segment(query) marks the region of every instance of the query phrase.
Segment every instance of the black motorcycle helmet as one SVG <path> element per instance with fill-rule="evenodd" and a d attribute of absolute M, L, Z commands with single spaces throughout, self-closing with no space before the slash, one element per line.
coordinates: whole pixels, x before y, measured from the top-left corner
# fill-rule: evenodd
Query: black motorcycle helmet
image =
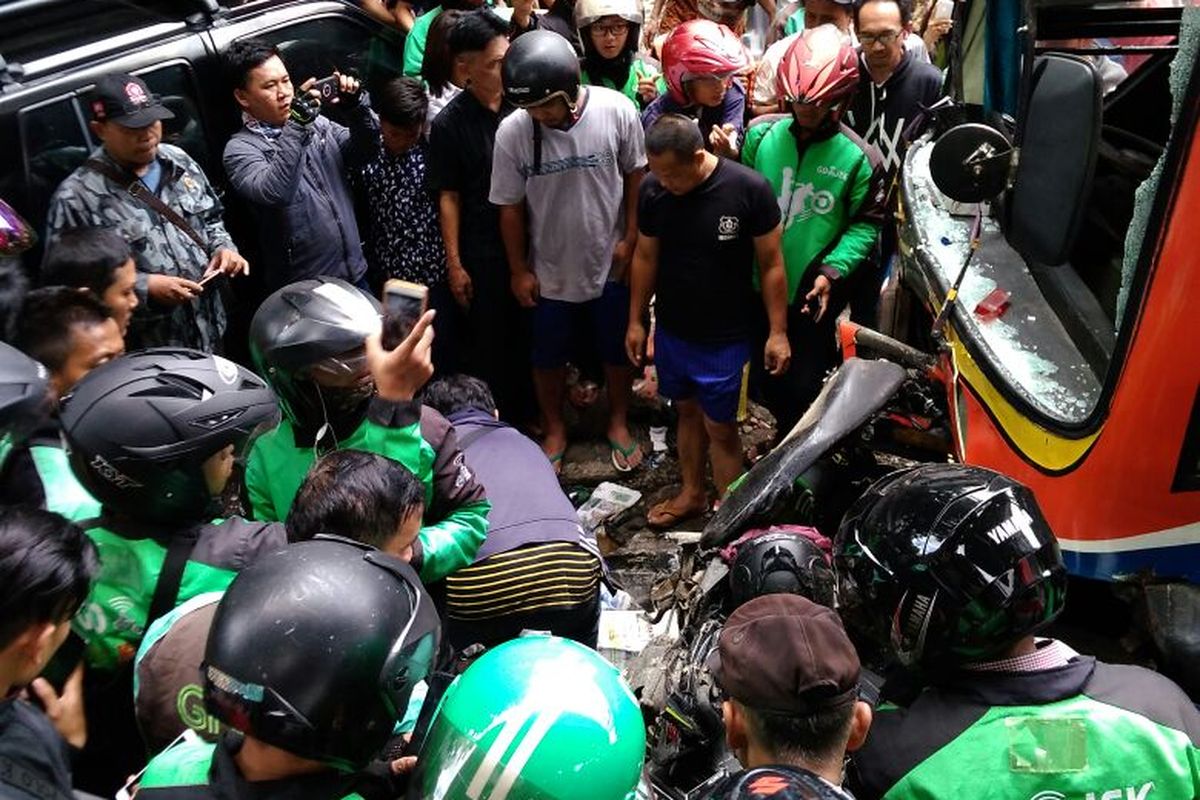
<path fill-rule="evenodd" d="M 51 408 L 48 372 L 44 366 L 10 345 L 0 342 L 0 468 L 4 465 L 11 450 L 20 444 L 49 416 Z"/>
<path fill-rule="evenodd" d="M 775 593 L 787 593 L 798 594 L 827 607 L 833 608 L 835 579 L 828 554 L 813 540 L 792 526 L 774 526 L 739 544 L 729 577 L 732 602 L 735 608 L 758 596 Z"/>
<path fill-rule="evenodd" d="M 382 552 L 350 540 L 322 535 L 260 558 L 236 576 L 218 606 L 207 641 L 203 671 L 205 701 L 210 712 L 226 725 L 291 753 L 347 771 L 362 768 L 379 752 L 404 714 L 413 686 L 430 674 L 438 650 L 440 622 L 432 602 L 410 565 Z"/>
<path fill-rule="evenodd" d="M 313 432 L 324 424 L 359 423 L 375 388 L 368 380 L 356 382 L 353 386 L 339 389 L 320 384 L 314 379 L 315 371 L 325 369 L 331 372 L 366 373 L 362 350 L 366 337 L 380 330 L 382 309 L 378 301 L 343 280 L 323 277 L 298 281 L 279 289 L 264 300 L 253 317 L 249 333 L 251 355 L 255 367 L 273 388 L 288 419 L 301 430 Z"/>
<path fill-rule="evenodd" d="M 891 653 L 904 664 L 933 670 L 992 658 L 1055 619 L 1063 607 L 1067 579 L 1058 544 L 1029 489 L 1007 477 L 987 469 L 953 464 L 928 464 L 895 472 L 874 483 L 844 516 L 834 544 L 839 608 L 850 632 L 881 655 Z"/>
<path fill-rule="evenodd" d="M 502 68 L 502 81 L 506 99 L 514 105 L 526 108 L 543 104 L 560 95 L 573 110 L 578 97 L 580 82 L 580 67 L 576 53 L 568 41 L 556 33 L 545 30 L 533 30 L 518 37 L 508 49 Z"/>
<path fill-rule="evenodd" d="M 240 447 L 260 425 L 276 424 L 279 413 L 274 395 L 258 376 L 226 359 L 183 348 L 157 348 L 124 355 L 88 373 L 61 402 L 61 419 L 72 469 L 81 482 L 104 507 L 138 520 L 179 527 L 202 519 L 213 511 L 213 501 L 203 469 L 204 462 L 230 444 Z"/>

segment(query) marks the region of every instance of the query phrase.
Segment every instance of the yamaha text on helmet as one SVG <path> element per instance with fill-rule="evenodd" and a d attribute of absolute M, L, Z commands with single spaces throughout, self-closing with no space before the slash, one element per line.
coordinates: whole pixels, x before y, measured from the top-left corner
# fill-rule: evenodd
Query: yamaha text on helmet
<path fill-rule="evenodd" d="M 839 606 L 851 634 L 885 658 L 889 653 L 905 664 L 933 668 L 980 661 L 999 656 L 1019 640 L 1051 622 L 1063 607 L 1067 579 L 1058 545 L 1030 490 L 1012 479 L 983 468 L 934 463 L 896 472 L 873 484 L 845 515 L 834 544 Z"/>
<path fill-rule="evenodd" d="M 580 69 L 577 55 L 568 41 L 556 33 L 545 30 L 534 30 L 517 38 L 508 49 L 502 66 L 502 80 L 506 100 L 517 106 L 527 108 L 541 105 L 559 97 L 573 110 L 578 97 L 580 82 Z"/>
<path fill-rule="evenodd" d="M 381 307 L 377 301 L 345 281 L 324 277 L 299 281 L 283 287 L 266 298 L 255 314 L 250 327 L 250 348 L 255 367 L 275 390 L 285 414 L 294 425 L 305 430 L 315 430 L 325 423 L 338 423 L 345 417 L 361 417 L 374 390 L 365 361 L 364 340 L 381 329 Z"/>
<path fill-rule="evenodd" d="M 158 348 L 124 355 L 89 372 L 62 401 L 61 418 L 71 465 L 78 479 L 104 507 L 139 520 L 181 527 L 203 518 L 212 512 L 213 494 L 204 463 L 231 444 L 239 448 L 258 427 L 273 424 L 279 419 L 275 396 L 257 375 L 224 358 L 182 348 Z"/>
<path fill-rule="evenodd" d="M 203 670 L 205 701 L 210 712 L 226 725 L 293 754 L 348 771 L 364 767 L 387 742 L 406 709 L 413 687 L 431 672 L 438 650 L 440 621 L 431 601 L 409 564 L 364 545 L 344 539 L 320 536 L 258 559 L 235 578 L 217 607 L 206 648 Z"/>

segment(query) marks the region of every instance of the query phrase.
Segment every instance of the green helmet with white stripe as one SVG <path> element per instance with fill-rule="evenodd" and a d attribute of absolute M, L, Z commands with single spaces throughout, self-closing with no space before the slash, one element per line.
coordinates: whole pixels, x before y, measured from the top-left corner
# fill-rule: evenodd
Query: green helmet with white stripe
<path fill-rule="evenodd" d="M 408 797 L 435 800 L 633 800 L 636 796 L 645 748 L 645 729 L 638 703 L 617 669 L 594 651 L 571 640 L 540 635 L 512 640 L 484 654 L 448 687 L 423 746 Z"/>

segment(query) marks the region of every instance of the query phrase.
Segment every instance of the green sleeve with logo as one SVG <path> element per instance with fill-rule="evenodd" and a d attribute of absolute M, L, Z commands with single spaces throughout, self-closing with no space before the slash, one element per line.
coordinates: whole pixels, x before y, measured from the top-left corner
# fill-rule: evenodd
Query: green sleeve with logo
<path fill-rule="evenodd" d="M 99 516 L 101 509 L 100 503 L 82 486 L 71 469 L 65 450 L 58 445 L 30 445 L 29 450 L 44 491 L 47 510 L 57 513 L 72 521 L 79 521 Z"/>
<path fill-rule="evenodd" d="M 164 546 L 152 538 L 130 539 L 101 527 L 92 527 L 86 532 L 98 549 L 101 569 L 84 604 L 73 620 L 72 627 L 86 642 L 85 658 L 90 667 L 110 671 L 132 660 L 149 622 L 147 617 L 167 552 Z M 175 603 L 181 603 L 203 593 L 225 590 L 236 574 L 234 570 L 189 560 L 185 567 Z"/>
<path fill-rule="evenodd" d="M 875 199 L 878 177 L 867 153 L 857 143 L 842 132 L 808 144 L 801 152 L 790 129 L 791 117 L 753 125 L 747 130 L 741 156 L 743 162 L 763 175 L 770 184 L 779 204 L 783 220 L 782 249 L 791 303 L 808 270 L 824 266 L 833 271 L 832 277 L 847 277 L 869 253 L 879 232 L 881 222 L 863 212 Z"/>
<path fill-rule="evenodd" d="M 369 417 L 338 447 L 373 452 L 399 462 L 412 471 L 423 484 L 425 490 L 426 520 L 438 520 L 423 527 L 418 538 L 422 558 L 419 574 L 424 582 L 435 581 L 470 563 L 486 535 L 489 503 L 484 499 L 443 509 L 435 508 L 434 473 L 437 454 L 422 436 L 419 419 L 415 415 L 412 421 L 400 426 L 383 425 Z M 314 449 L 296 446 L 291 422 L 283 420 L 278 426 L 255 440 L 248 455 L 245 481 L 255 519 L 285 521 L 300 486 L 315 460 Z"/>

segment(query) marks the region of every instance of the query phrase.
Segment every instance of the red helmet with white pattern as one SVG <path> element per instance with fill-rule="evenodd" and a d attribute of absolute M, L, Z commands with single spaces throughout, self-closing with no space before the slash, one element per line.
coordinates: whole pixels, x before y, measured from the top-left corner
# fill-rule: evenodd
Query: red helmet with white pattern
<path fill-rule="evenodd" d="M 777 71 L 777 90 L 779 97 L 789 103 L 799 102 L 832 106 L 850 98 L 857 86 L 859 77 L 858 60 L 855 50 L 846 37 L 833 24 L 826 24 L 802 32 L 786 51 Z"/>
<path fill-rule="evenodd" d="M 728 77 L 746 69 L 749 62 L 746 52 L 740 40 L 727 26 L 705 19 L 695 19 L 678 25 L 671 33 L 662 46 L 662 61 L 670 95 L 678 103 L 686 105 L 690 102 L 683 84 L 688 80 L 705 76 Z"/>

